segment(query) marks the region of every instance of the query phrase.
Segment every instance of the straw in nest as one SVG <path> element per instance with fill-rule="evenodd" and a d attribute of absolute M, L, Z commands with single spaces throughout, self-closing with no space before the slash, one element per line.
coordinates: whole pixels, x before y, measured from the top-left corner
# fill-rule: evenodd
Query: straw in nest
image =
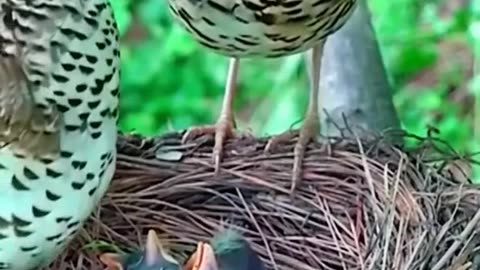
<path fill-rule="evenodd" d="M 85 228 L 70 247 L 49 269 L 103 269 L 97 258 L 102 247 L 96 240 L 114 244 L 125 250 L 138 247 L 144 242 L 148 229 L 155 229 L 177 259 L 182 260 L 195 248 L 197 241 L 205 241 L 227 224 L 237 229 L 250 241 L 269 269 L 287 270 L 296 269 L 404 269 L 408 270 L 479 269 L 474 252 L 479 242 L 478 229 L 480 193 L 478 187 L 462 179 L 456 179 L 435 163 L 428 160 L 422 149 L 435 150 L 430 146 L 407 151 L 378 139 L 361 142 L 355 139 L 338 139 L 328 144 L 311 144 L 307 150 L 304 166 L 304 178 L 293 201 L 289 196 L 294 140 L 282 145 L 272 154 L 263 154 L 266 138 L 241 137 L 231 140 L 225 145 L 226 153 L 220 175 L 214 176 L 211 160 L 212 142 L 211 138 L 200 138 L 189 145 L 181 145 L 181 133 L 169 133 L 157 138 L 145 138 L 138 136 L 121 136 L 118 145 L 119 154 L 116 175 L 107 194 Z M 92 250 L 84 245 L 98 247 Z"/>

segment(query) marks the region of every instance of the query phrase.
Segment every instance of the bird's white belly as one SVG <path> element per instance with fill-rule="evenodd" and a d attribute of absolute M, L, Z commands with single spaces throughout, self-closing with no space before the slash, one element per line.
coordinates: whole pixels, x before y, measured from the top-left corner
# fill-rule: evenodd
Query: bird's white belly
<path fill-rule="evenodd" d="M 104 132 L 104 140 L 90 140 L 87 136 L 78 137 L 74 144 L 70 141 L 63 149 L 69 149 L 68 145 L 79 145 L 83 146 L 75 151 L 66 151 L 61 158 L 47 165 L 39 161 L 16 158 L 6 149 L 0 150 L 0 269 L 21 270 L 37 269 L 33 266 L 49 264 L 69 242 L 88 217 L 105 192 L 113 175 L 115 160 L 115 143 L 114 136 L 117 129 L 113 128 Z"/>

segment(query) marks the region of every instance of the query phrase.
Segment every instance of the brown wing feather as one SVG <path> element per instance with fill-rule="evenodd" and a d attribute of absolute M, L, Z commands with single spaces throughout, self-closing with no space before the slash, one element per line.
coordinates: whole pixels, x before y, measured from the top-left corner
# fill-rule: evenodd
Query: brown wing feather
<path fill-rule="evenodd" d="M 60 114 L 52 108 L 48 110 L 38 107 L 34 101 L 29 84 L 21 67 L 16 59 L 11 57 L 2 57 L 0 60 L 0 145 L 11 147 L 17 154 L 34 157 L 47 158 L 51 158 L 57 156 L 60 148 L 60 136 L 59 132 Z"/>
<path fill-rule="evenodd" d="M 52 48 L 52 39 L 68 18 L 66 10 L 81 10 L 78 6 L 80 1 L 65 1 L 61 0 L 48 2 L 35 0 L 7 0 L 0 4 L 0 145 L 9 147 L 18 154 L 40 158 L 51 158 L 59 155 L 60 143 L 60 133 L 61 115 L 54 104 L 49 103 L 45 100 L 38 100 L 43 96 L 37 95 L 37 101 L 33 93 L 38 93 L 38 89 L 42 87 L 48 87 L 49 83 L 47 79 L 51 72 L 59 53 L 64 53 L 61 45 L 66 46 L 68 41 L 64 44 L 58 43 L 56 50 Z"/>

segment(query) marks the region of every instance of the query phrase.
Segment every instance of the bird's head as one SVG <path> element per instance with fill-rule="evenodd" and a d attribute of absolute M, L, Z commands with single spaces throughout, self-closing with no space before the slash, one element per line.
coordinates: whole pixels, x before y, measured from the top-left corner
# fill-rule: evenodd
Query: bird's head
<path fill-rule="evenodd" d="M 246 239 L 242 237 L 239 233 L 231 229 L 228 229 L 221 233 L 216 235 L 209 243 L 201 242 L 197 244 L 197 248 L 185 264 L 184 270 L 264 270 L 263 262 L 252 248 Z"/>
<path fill-rule="evenodd" d="M 171 256 L 167 253 L 165 251 L 155 232 L 151 229 L 148 233 L 147 240 L 144 250 L 125 254 L 105 253 L 100 256 L 100 260 L 105 264 L 108 270 L 181 270 L 179 263 Z"/>

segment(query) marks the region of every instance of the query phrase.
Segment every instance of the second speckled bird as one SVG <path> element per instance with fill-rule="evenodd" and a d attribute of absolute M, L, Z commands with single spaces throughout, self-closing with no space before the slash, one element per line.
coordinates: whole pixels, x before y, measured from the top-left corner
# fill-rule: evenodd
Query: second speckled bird
<path fill-rule="evenodd" d="M 280 57 L 306 51 L 312 48 L 312 53 L 306 58 L 310 64 L 310 85 L 309 104 L 295 149 L 295 157 L 292 180 L 292 192 L 301 176 L 301 167 L 306 145 L 309 141 L 315 138 L 319 131 L 319 104 L 318 100 L 319 88 L 320 67 L 324 44 L 328 36 L 336 31 L 345 24 L 356 6 L 357 0 L 169 0 L 169 5 L 173 14 L 198 42 L 218 53 L 231 57 L 222 110 L 216 124 L 191 128 L 184 136 L 184 142 L 200 134 L 207 133 L 215 133 L 215 144 L 213 154 L 216 172 L 218 171 L 223 149 L 223 144 L 226 138 L 234 134 L 234 118 L 232 110 L 233 99 L 235 94 L 239 63 L 239 58 L 252 56 L 275 57 Z M 273 145 L 281 141 L 288 140 L 290 136 L 281 135 L 273 138 L 267 146 L 267 150 Z"/>

